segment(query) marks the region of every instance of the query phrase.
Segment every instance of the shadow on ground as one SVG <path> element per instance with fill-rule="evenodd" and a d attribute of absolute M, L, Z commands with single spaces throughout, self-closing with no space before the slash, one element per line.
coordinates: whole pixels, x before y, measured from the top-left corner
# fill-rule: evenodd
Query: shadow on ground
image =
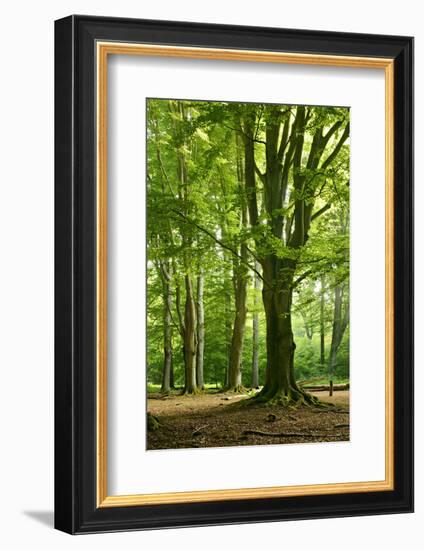
<path fill-rule="evenodd" d="M 33 510 L 35 511 L 24 510 L 23 514 L 50 528 L 54 528 L 54 511 L 41 511 Z"/>

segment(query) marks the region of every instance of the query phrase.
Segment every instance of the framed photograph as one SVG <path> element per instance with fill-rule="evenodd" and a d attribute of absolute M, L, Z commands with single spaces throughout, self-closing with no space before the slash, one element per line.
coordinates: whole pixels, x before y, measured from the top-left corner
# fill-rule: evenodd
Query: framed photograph
<path fill-rule="evenodd" d="M 110 531 L 404 512 L 413 510 L 413 113 L 413 38 L 404 37 L 77 16 L 70 16 L 55 23 L 55 526 L 71 534 Z"/>

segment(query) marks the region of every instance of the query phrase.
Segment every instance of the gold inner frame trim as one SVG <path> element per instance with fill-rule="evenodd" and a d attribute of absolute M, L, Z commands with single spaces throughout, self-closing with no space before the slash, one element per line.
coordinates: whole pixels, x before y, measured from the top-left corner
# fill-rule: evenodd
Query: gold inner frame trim
<path fill-rule="evenodd" d="M 97 365 L 97 507 L 138 506 L 152 504 L 164 504 L 297 496 L 386 491 L 394 489 L 394 135 L 394 60 L 387 58 L 358 57 L 225 49 L 189 47 L 98 41 L 96 45 L 97 64 L 97 222 L 97 327 L 96 355 Z M 109 55 L 129 55 L 258 62 L 360 68 L 384 69 L 385 73 L 385 251 L 385 354 L 385 480 L 367 481 L 339 483 L 215 490 L 109 496 L 107 492 L 107 63 Z"/>

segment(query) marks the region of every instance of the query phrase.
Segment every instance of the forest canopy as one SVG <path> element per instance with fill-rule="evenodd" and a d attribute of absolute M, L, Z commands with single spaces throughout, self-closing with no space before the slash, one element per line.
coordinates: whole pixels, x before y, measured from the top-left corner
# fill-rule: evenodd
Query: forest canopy
<path fill-rule="evenodd" d="M 317 399 L 304 389 L 309 381 L 347 382 L 349 373 L 349 108 L 341 107 L 179 100 L 147 99 L 147 383 L 152 387 L 159 385 L 163 395 L 179 387 L 183 393 L 194 394 L 212 388 L 239 393 L 253 387 L 253 400 L 287 405 L 314 404 Z"/>

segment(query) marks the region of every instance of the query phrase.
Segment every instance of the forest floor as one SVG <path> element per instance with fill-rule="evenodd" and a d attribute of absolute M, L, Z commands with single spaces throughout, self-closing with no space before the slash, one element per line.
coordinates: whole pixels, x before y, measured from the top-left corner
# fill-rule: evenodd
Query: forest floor
<path fill-rule="evenodd" d="M 293 410 L 288 410 L 279 406 L 257 406 L 241 407 L 234 404 L 250 396 L 229 394 L 216 392 L 190 396 L 183 396 L 176 393 L 164 397 L 159 394 L 148 394 L 148 411 L 158 419 L 160 425 L 157 430 L 147 432 L 147 446 L 148 450 L 161 449 L 216 447 L 251 445 L 302 443 L 344 441 L 349 441 L 349 391 L 336 391 L 331 398 L 324 392 L 314 392 L 320 400 L 335 406 L 326 408 L 315 408 L 303 407 Z"/>

